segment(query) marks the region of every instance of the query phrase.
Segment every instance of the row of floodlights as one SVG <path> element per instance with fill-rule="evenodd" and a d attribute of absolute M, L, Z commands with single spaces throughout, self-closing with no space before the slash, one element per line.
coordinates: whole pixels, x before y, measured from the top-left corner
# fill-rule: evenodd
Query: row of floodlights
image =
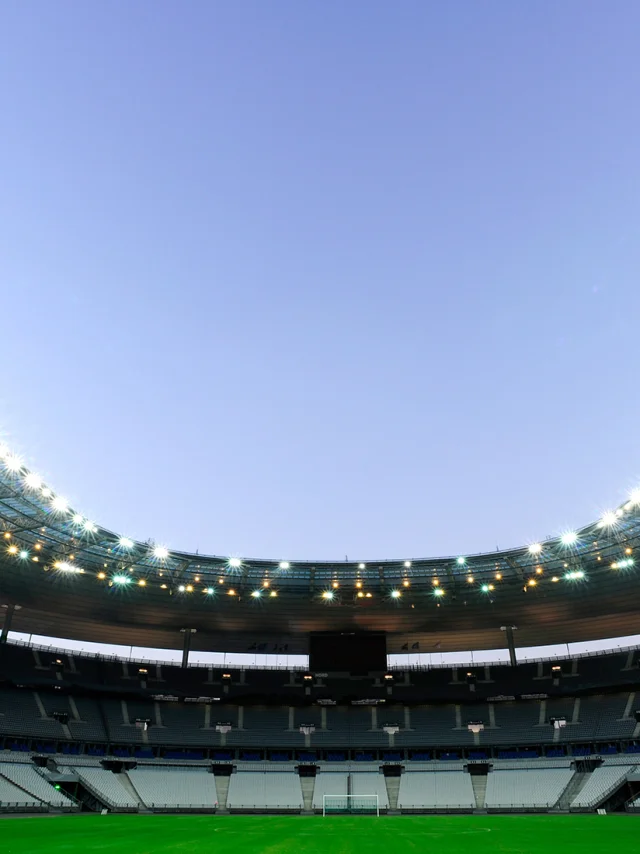
<path fill-rule="evenodd" d="M 24 488 L 34 491 L 39 491 L 43 497 L 50 500 L 52 510 L 60 514 L 72 512 L 66 499 L 53 493 L 36 473 L 25 470 L 22 459 L 17 455 L 10 452 L 6 445 L 0 444 L 0 459 L 6 470 L 17 474 L 22 472 Z M 605 512 L 596 526 L 603 529 L 613 529 L 618 525 L 625 511 L 640 506 L 640 488 L 636 488 L 630 494 L 626 503 L 618 510 Z M 88 533 L 96 533 L 98 528 L 95 523 L 79 514 L 73 513 L 71 521 Z M 575 531 L 566 531 L 558 539 L 565 548 L 576 545 L 579 540 L 579 533 Z M 164 545 L 157 545 L 150 552 L 156 560 L 167 560 L 170 556 L 169 550 Z M 542 543 L 537 542 L 528 545 L 528 552 L 533 556 L 541 555 L 544 547 Z M 124 549 L 132 549 L 136 544 L 130 537 L 120 537 L 118 541 L 119 546 Z M 241 568 L 242 560 L 236 557 L 230 557 L 227 564 L 232 568 Z M 290 569 L 289 561 L 281 561 L 278 566 L 282 570 Z M 456 559 L 459 566 L 465 566 L 468 558 L 461 556 Z M 407 560 L 403 562 L 405 568 L 411 568 L 411 561 Z M 366 569 L 366 563 L 358 563 L 358 570 Z"/>

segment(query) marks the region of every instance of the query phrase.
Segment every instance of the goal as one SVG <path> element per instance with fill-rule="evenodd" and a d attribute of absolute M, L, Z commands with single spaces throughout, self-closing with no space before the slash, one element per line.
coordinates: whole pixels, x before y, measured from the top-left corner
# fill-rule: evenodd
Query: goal
<path fill-rule="evenodd" d="M 379 816 L 379 797 L 377 794 L 367 795 L 325 795 L 323 797 L 323 816 L 341 814 L 366 814 Z"/>

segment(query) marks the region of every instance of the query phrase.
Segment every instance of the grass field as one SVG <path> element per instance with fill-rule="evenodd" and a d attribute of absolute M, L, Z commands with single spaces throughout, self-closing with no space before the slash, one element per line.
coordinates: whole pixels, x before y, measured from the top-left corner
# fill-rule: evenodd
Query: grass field
<path fill-rule="evenodd" d="M 397 852 L 436 852 L 440 854 L 489 854 L 588 854 L 592 852 L 631 852 L 640 850 L 640 818 L 636 816 L 434 816 L 368 817 L 184 816 L 88 816 L 25 817 L 0 819 L 0 850 L 5 854 L 93 854 L 155 854 L 205 852 L 220 854 L 357 854 L 393 854 Z"/>

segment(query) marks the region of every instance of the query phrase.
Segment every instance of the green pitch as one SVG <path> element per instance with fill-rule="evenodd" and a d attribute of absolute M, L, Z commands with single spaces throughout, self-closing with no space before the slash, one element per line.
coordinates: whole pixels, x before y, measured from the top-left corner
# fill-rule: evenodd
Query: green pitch
<path fill-rule="evenodd" d="M 550 854 L 583 854 L 607 852 L 629 852 L 637 850 L 640 818 L 636 816 L 437 816 L 363 817 L 193 816 L 153 816 L 84 815 L 71 817 L 31 817 L 0 820 L 0 844 L 3 854 L 142 854 L 188 854 L 204 852 L 219 854 L 401 854 L 405 852 L 436 852 L 440 854 Z"/>

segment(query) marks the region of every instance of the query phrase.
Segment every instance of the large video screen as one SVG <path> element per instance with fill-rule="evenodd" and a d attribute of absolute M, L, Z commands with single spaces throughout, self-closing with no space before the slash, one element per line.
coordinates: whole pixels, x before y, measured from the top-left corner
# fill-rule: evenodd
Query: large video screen
<path fill-rule="evenodd" d="M 386 648 L 386 636 L 382 633 L 318 633 L 310 635 L 310 671 L 315 672 L 347 672 L 355 674 L 386 671 L 387 667 Z"/>

